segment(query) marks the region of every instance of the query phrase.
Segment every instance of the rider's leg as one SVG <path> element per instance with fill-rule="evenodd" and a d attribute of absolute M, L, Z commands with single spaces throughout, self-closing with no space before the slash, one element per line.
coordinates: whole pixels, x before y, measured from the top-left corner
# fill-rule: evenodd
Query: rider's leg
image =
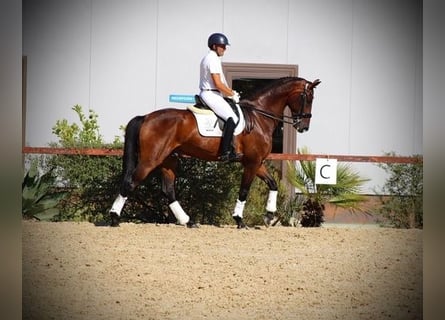
<path fill-rule="evenodd" d="M 240 160 L 242 155 L 236 154 L 234 150 L 232 145 L 233 139 L 233 133 L 236 126 L 234 121 L 238 120 L 236 115 L 228 103 L 220 94 L 210 91 L 202 91 L 200 94 L 201 97 L 210 108 L 221 118 L 225 121 L 222 140 L 221 145 L 221 153 L 220 160 L 225 161 L 235 161 Z"/>
<path fill-rule="evenodd" d="M 225 161 L 235 161 L 240 160 L 241 156 L 240 154 L 235 153 L 232 142 L 233 142 L 233 136 L 234 130 L 236 126 L 234 121 L 231 117 L 226 120 L 224 127 L 221 145 L 221 153 L 220 160 Z"/>

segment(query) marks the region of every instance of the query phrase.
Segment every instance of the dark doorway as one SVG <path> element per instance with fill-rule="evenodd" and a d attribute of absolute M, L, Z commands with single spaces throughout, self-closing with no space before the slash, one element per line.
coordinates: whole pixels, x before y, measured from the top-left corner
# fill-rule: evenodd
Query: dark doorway
<path fill-rule="evenodd" d="M 240 93 L 241 98 L 247 98 L 254 93 L 254 92 L 270 83 L 273 79 L 267 79 L 240 78 L 232 80 L 232 88 Z M 283 153 L 283 124 L 284 123 L 280 122 L 275 130 L 273 134 L 273 138 L 272 153 Z"/>

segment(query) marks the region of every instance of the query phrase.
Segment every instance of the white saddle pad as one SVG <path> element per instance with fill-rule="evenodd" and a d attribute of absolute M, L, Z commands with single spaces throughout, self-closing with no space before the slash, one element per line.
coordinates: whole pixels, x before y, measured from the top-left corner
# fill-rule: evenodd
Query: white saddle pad
<path fill-rule="evenodd" d="M 192 112 L 197 122 L 198 129 L 199 133 L 203 136 L 210 137 L 222 137 L 222 127 L 223 123 L 222 120 L 218 119 L 214 112 L 210 110 L 202 109 L 197 108 L 193 106 L 190 106 L 186 108 Z M 234 136 L 239 134 L 243 131 L 245 126 L 245 122 L 242 111 L 240 109 L 239 105 L 236 105 L 240 116 L 240 120 L 237 125 L 234 131 Z"/>

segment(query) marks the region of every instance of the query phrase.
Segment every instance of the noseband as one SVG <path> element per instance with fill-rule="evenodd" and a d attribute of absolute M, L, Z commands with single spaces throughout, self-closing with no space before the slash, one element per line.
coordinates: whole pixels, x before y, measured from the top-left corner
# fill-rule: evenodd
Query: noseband
<path fill-rule="evenodd" d="M 293 122 L 292 124 L 296 129 L 298 125 L 302 120 L 303 119 L 311 118 L 313 114 L 309 113 L 305 113 L 304 110 L 306 106 L 307 102 L 307 92 L 306 87 L 303 92 L 300 95 L 300 109 L 298 113 L 293 115 L 292 118 Z"/>

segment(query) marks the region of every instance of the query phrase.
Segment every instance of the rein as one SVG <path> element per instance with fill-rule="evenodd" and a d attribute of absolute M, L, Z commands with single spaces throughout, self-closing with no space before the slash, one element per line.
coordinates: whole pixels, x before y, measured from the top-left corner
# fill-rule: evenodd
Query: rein
<path fill-rule="evenodd" d="M 294 117 L 290 116 L 283 115 L 283 118 L 280 117 L 274 114 L 257 108 L 250 104 L 247 104 L 242 106 L 244 108 L 258 113 L 268 118 L 270 118 L 278 121 L 281 122 L 289 124 L 294 124 Z M 292 119 L 292 121 L 286 120 L 284 119 Z"/>

